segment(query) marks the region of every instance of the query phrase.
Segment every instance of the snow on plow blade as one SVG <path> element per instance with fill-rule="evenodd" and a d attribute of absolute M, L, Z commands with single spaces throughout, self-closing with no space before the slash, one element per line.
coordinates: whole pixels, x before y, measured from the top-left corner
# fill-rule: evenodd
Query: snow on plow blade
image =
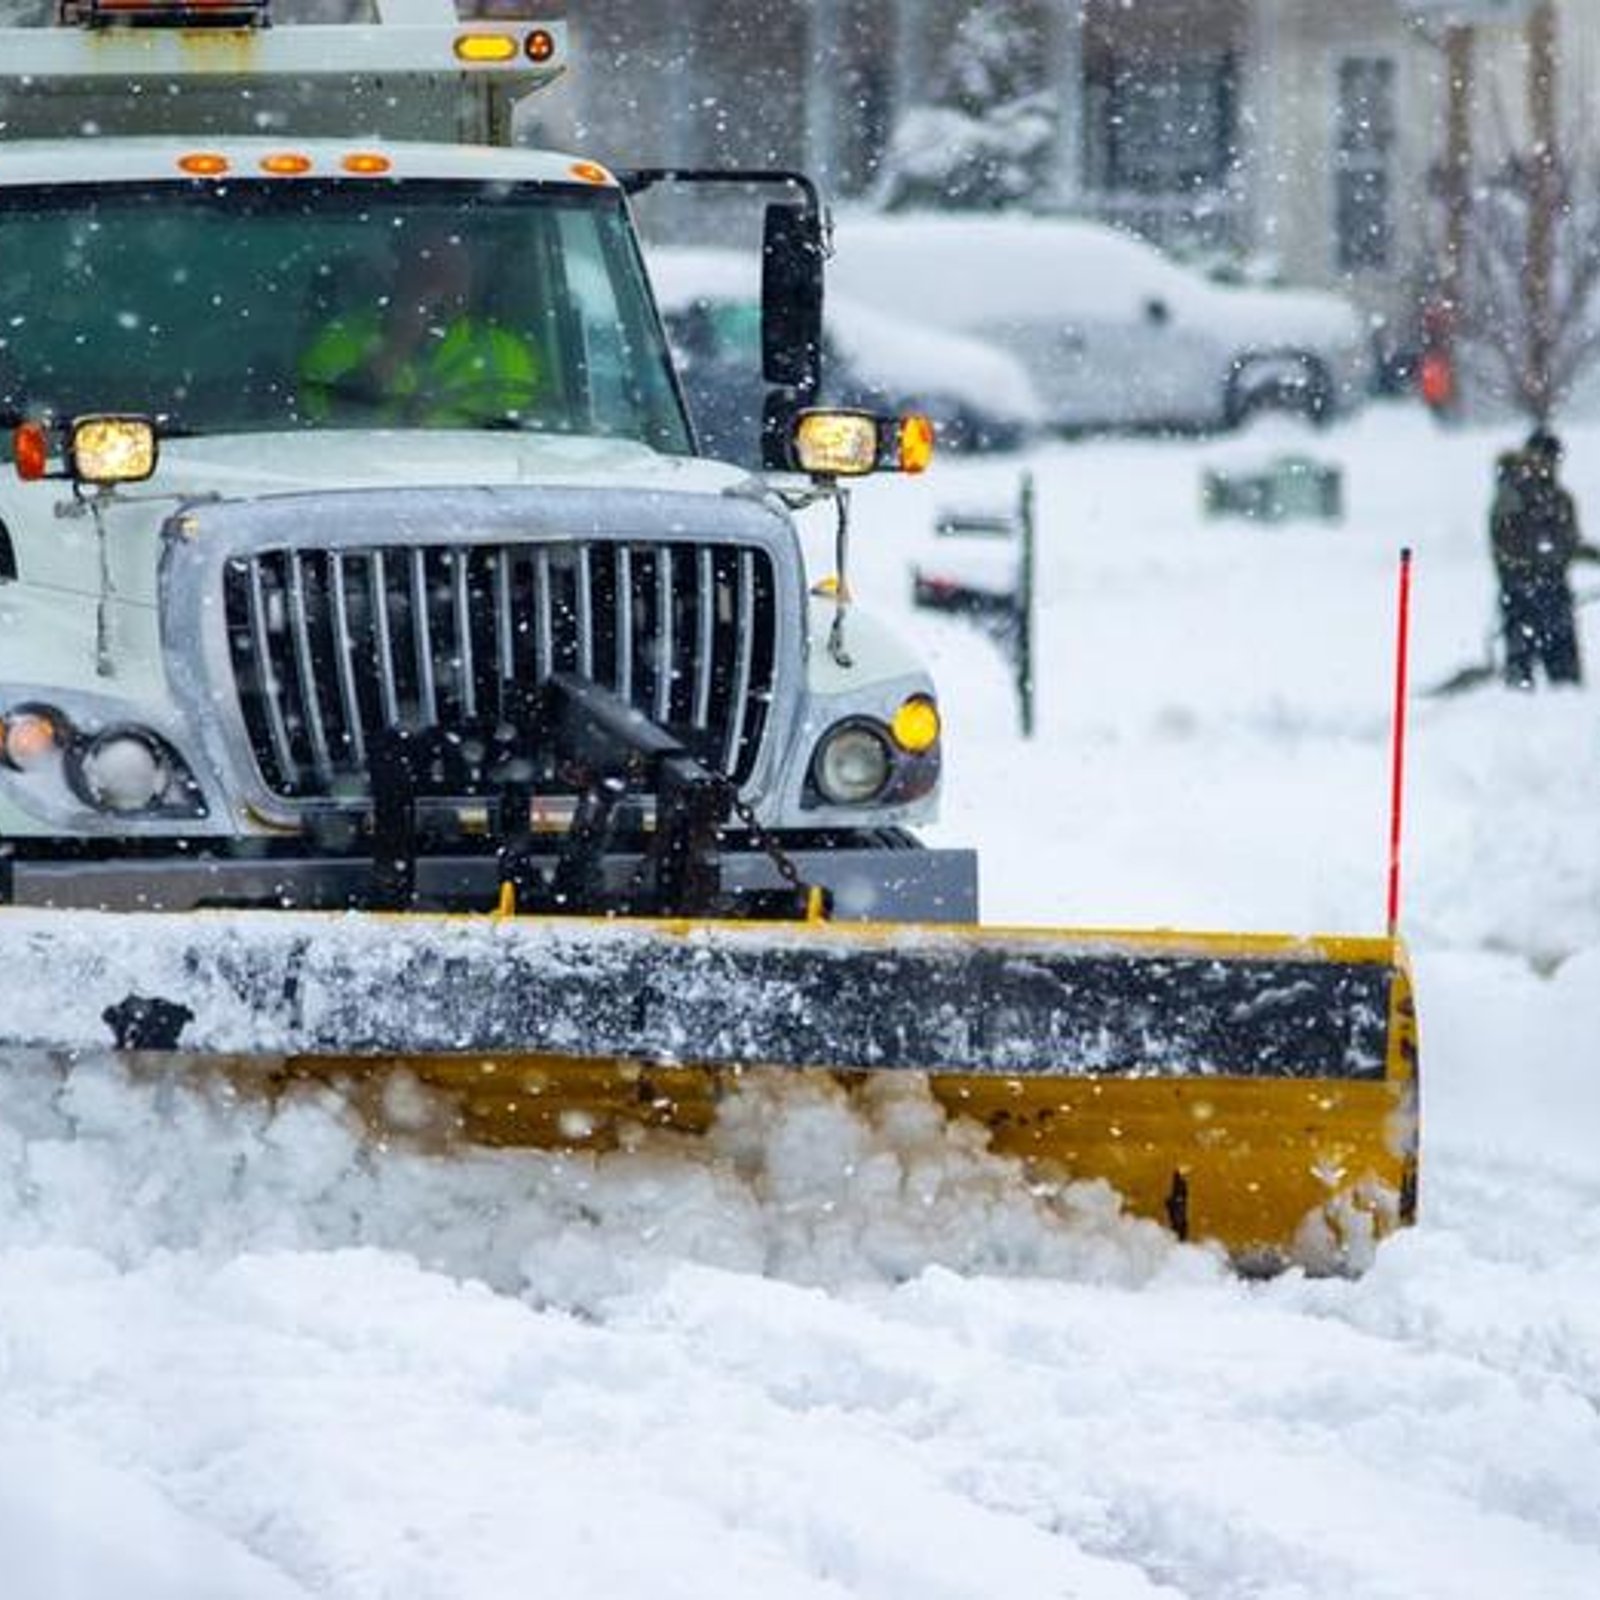
<path fill-rule="evenodd" d="M 385 1131 L 503 1145 L 605 1147 L 630 1123 L 703 1132 L 730 1083 L 752 1072 L 921 1073 L 947 1112 L 984 1122 L 995 1151 L 1024 1159 L 1034 1180 L 1105 1178 L 1131 1208 L 1192 1239 L 1220 1241 L 1243 1264 L 1359 1265 L 1374 1239 L 1413 1219 L 1416 1199 L 1415 1021 L 1402 947 L 1391 939 L 1013 930 L 950 925 L 782 924 L 250 912 L 120 914 L 0 911 L 0 965 L 8 988 L 0 1047 L 125 1054 L 137 1064 L 213 1070 L 277 1092 L 302 1080 L 339 1085 Z"/>

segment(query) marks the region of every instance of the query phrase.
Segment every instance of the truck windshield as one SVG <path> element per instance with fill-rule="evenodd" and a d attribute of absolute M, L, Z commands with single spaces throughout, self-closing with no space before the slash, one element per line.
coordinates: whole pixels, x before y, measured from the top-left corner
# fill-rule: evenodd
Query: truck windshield
<path fill-rule="evenodd" d="M 279 181 L 0 189 L 0 408 L 12 419 L 120 411 L 155 415 L 170 431 L 204 433 L 311 428 L 504 428 L 623 437 L 679 454 L 693 447 L 622 202 L 611 192 L 419 181 L 384 185 Z"/>

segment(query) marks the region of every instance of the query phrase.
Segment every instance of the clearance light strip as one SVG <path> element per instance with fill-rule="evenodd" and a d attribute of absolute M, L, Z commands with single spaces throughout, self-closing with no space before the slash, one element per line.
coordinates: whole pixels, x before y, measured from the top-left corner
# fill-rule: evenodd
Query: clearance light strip
<path fill-rule="evenodd" d="M 220 152 L 196 151 L 184 154 L 176 160 L 178 168 L 193 177 L 215 177 L 225 175 L 233 169 L 230 159 Z M 302 152 L 284 151 L 269 154 L 261 158 L 258 164 L 261 171 L 271 176 L 300 176 L 313 173 L 313 160 Z M 339 166 L 343 172 L 358 176 L 379 176 L 391 172 L 392 162 L 388 156 L 372 151 L 351 151 L 340 158 Z"/>

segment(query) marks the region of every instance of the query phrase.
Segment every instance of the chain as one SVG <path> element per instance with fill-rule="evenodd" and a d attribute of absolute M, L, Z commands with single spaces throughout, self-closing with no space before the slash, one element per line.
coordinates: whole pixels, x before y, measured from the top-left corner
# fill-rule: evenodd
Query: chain
<path fill-rule="evenodd" d="M 799 890 L 806 887 L 798 869 L 774 836 L 758 821 L 751 806 L 743 800 L 731 780 L 724 780 L 731 808 L 736 817 L 742 822 L 758 846 L 768 857 L 780 875 L 790 887 Z"/>
<path fill-rule="evenodd" d="M 772 834 L 758 821 L 751 806 L 742 799 L 734 782 L 724 777 L 718 781 L 731 811 L 744 826 L 787 884 L 796 891 L 808 888 L 795 864 Z M 663 837 L 658 829 L 652 842 L 643 853 L 630 881 L 630 891 L 636 891 L 641 887 L 650 868 L 661 848 Z"/>

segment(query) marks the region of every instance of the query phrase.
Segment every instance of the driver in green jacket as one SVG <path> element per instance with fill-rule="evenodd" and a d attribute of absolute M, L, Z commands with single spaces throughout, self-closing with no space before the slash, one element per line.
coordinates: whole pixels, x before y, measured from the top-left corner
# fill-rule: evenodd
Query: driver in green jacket
<path fill-rule="evenodd" d="M 530 415 L 540 395 L 542 372 L 536 352 L 526 339 L 473 308 L 471 257 L 459 236 L 438 231 L 402 259 L 389 300 L 334 314 L 314 335 L 299 361 L 300 411 L 309 421 L 375 420 L 394 426 L 445 428 L 516 424 Z"/>

